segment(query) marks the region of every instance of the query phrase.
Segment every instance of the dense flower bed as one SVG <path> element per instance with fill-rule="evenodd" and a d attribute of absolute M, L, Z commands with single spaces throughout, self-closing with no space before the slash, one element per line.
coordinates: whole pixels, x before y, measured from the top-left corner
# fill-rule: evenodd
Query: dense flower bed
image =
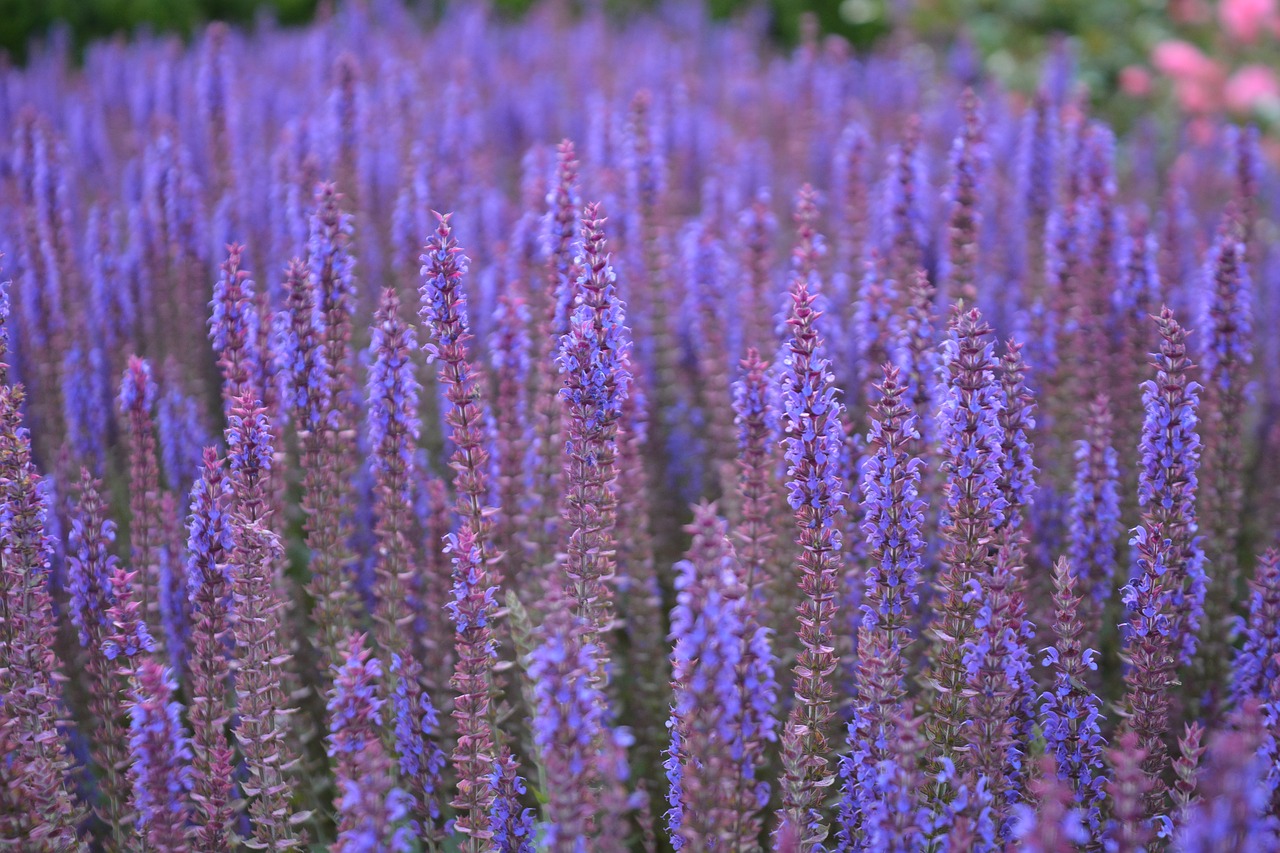
<path fill-rule="evenodd" d="M 778 55 L 750 25 L 712 26 L 683 5 L 621 27 L 543 9 L 516 26 L 459 9 L 425 33 L 391 4 L 353 5 L 303 31 L 208 29 L 190 50 L 164 39 L 94 46 L 79 71 L 50 54 L 0 77 L 0 239 L 6 283 L 0 295 L 0 839 L 20 850 L 782 850 L 1277 850 L 1280 827 L 1280 366 L 1279 184 L 1250 131 L 1212 126 L 1158 157 L 1150 132 L 1120 141 L 1076 99 L 1063 65 L 1051 63 L 1034 102 L 949 77 L 918 50 L 855 59 L 836 41 Z"/>

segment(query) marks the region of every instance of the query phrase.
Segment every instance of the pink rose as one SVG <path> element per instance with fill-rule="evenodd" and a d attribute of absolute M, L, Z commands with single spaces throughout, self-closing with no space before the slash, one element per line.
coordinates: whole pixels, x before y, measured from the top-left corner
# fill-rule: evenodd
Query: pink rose
<path fill-rule="evenodd" d="M 1231 110 L 1242 113 L 1252 112 L 1260 103 L 1271 101 L 1280 100 L 1280 83 L 1274 71 L 1263 65 L 1252 64 L 1244 66 L 1234 73 L 1226 85 L 1224 96 L 1226 104 Z"/>
<path fill-rule="evenodd" d="M 1188 42 L 1177 40 L 1168 40 L 1157 45 L 1153 51 L 1152 57 L 1153 63 L 1159 71 L 1177 80 L 1209 81 L 1219 78 L 1222 74 L 1220 67 L 1196 47 Z"/>
<path fill-rule="evenodd" d="M 1152 80 L 1149 71 L 1141 66 L 1132 65 L 1121 69 L 1119 76 L 1119 84 L 1122 91 L 1129 96 L 1141 98 L 1150 94 L 1152 86 Z"/>
<path fill-rule="evenodd" d="M 1229 37 L 1238 42 L 1249 43 L 1255 42 L 1265 27 L 1274 22 L 1276 11 L 1275 0 L 1222 0 L 1218 8 L 1219 21 Z"/>

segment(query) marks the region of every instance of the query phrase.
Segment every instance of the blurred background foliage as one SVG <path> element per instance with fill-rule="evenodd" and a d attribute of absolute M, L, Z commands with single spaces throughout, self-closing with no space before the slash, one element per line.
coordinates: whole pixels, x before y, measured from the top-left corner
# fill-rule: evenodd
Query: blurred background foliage
<path fill-rule="evenodd" d="M 908 39 L 926 42 L 971 70 L 979 68 L 1017 91 L 1032 91 L 1038 85 L 1044 57 L 1058 45 L 1070 51 L 1076 79 L 1098 110 L 1121 126 L 1154 109 L 1179 107 L 1190 116 L 1227 113 L 1275 129 L 1280 126 L 1280 82 L 1272 69 L 1280 52 L 1277 0 L 674 0 L 678 2 L 704 2 L 713 16 L 724 17 L 764 9 L 775 37 L 785 45 L 819 33 L 840 36 L 862 50 L 885 40 Z M 77 50 L 93 39 L 142 30 L 175 32 L 188 37 L 205 22 L 217 19 L 247 24 L 264 13 L 286 25 L 308 21 L 323 4 L 364 0 L 0 0 L 0 50 L 22 63 L 33 40 L 63 32 Z M 404 0 L 431 16 L 451 2 L 485 2 L 514 17 L 540 2 L 600 3 L 621 15 L 655 5 L 659 0 Z M 1179 68 L 1162 67 L 1160 50 L 1171 43 L 1190 48 L 1203 60 L 1198 64 L 1183 51 Z M 1265 31 L 1249 36 L 1248 26 L 1265 26 Z"/>

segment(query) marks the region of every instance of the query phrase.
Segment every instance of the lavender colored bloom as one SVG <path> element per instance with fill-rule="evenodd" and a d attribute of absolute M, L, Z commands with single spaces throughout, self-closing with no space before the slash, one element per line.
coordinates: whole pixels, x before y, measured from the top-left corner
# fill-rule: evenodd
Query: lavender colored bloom
<path fill-rule="evenodd" d="M 406 853 L 413 849 L 410 833 L 402 823 L 409 811 L 412 799 L 394 784 L 390 761 L 383 748 L 381 738 L 385 700 L 379 696 L 378 685 L 384 680 L 381 665 L 365 646 L 363 635 L 355 634 L 349 638 L 345 659 L 335 666 L 336 671 L 327 704 L 330 731 L 327 749 L 333 765 L 338 790 L 335 805 L 338 815 L 338 833 L 335 849 L 349 853 Z"/>
<path fill-rule="evenodd" d="M 77 340 L 66 350 L 63 365 L 64 416 L 67 424 L 68 440 L 76 457 L 100 471 L 105 463 L 105 444 L 108 433 L 109 408 L 107 404 L 109 397 L 106 375 L 107 367 L 101 347 L 91 342 Z"/>
<path fill-rule="evenodd" d="M 393 461 L 386 456 L 385 444 L 392 444 L 395 463 L 408 469 L 413 463 L 413 442 L 417 439 L 419 428 L 417 409 L 419 385 L 415 377 L 412 353 L 418 349 L 414 332 L 399 316 L 399 301 L 394 289 L 389 288 L 384 291 L 382 304 L 372 329 L 370 348 L 375 358 L 369 374 L 367 397 L 370 403 L 368 418 L 368 438 L 370 446 L 376 449 L 372 462 L 375 475 L 385 477 Z M 400 499 L 408 500 L 407 482 Z"/>
<path fill-rule="evenodd" d="M 1259 714 L 1263 727 L 1259 752 L 1268 767 L 1264 782 L 1271 793 L 1273 815 L 1280 804 L 1280 680 L 1280 562 L 1280 556 L 1274 548 L 1261 555 L 1252 582 L 1248 616 L 1240 627 L 1244 638 L 1243 646 L 1235 655 L 1230 697 L 1237 709 L 1246 709 L 1253 703 L 1260 703 Z"/>
<path fill-rule="evenodd" d="M 991 817 L 1000 838 L 1008 838 L 1010 808 L 1020 797 L 1025 768 L 1025 746 L 1020 726 L 1025 704 L 1034 693 L 1029 646 L 1035 628 L 1021 617 L 1026 610 L 1018 588 L 1018 550 L 1008 545 L 1001 547 L 991 574 L 972 578 L 967 596 L 976 606 L 973 636 L 963 646 L 968 714 L 966 733 L 969 749 L 963 760 L 985 783 L 989 792 Z"/>
<path fill-rule="evenodd" d="M 421 801 L 426 806 L 424 815 L 411 822 L 411 827 L 418 836 L 432 836 L 434 828 L 430 823 L 440 819 L 440 813 L 437 789 L 440 785 L 440 778 L 446 759 L 437 742 L 440 727 L 437 712 L 427 692 L 422 688 L 420 667 L 412 660 L 407 666 L 397 654 L 391 657 L 391 667 L 396 677 L 393 699 L 394 729 L 398 771 L 400 778 L 421 787 Z"/>
<path fill-rule="evenodd" d="M 868 440 L 872 449 L 862 466 L 863 516 L 861 526 L 867 541 L 868 563 L 858 640 L 857 694 L 848 731 L 849 755 L 840 762 L 844 784 L 839 815 L 841 844 L 854 850 L 908 849 L 924 840 L 923 829 L 906 834 L 888 829 L 896 823 L 895 811 L 913 812 L 922 807 L 915 789 L 902 787 L 903 777 L 914 778 L 914 753 L 898 754 L 893 750 L 919 737 L 915 722 L 906 720 L 906 655 L 912 639 L 911 625 L 918 599 L 923 541 L 924 502 L 919 498 L 921 460 L 912 454 L 911 446 L 918 438 L 916 419 L 904 401 L 899 369 L 887 364 Z"/>
<path fill-rule="evenodd" d="M 537 850 L 536 842 L 535 811 L 521 806 L 521 799 L 527 795 L 527 785 L 516 771 L 514 760 L 508 757 L 506 761 L 495 761 L 490 783 L 495 795 L 490 814 L 490 824 L 493 834 L 491 842 L 498 853 L 533 853 Z"/>
<path fill-rule="evenodd" d="M 1174 849 L 1188 853 L 1206 853 L 1223 850 L 1274 850 L 1280 847 L 1280 819 L 1274 814 L 1267 777 L 1271 771 L 1256 751 L 1256 746 L 1249 732 L 1225 731 L 1216 737 L 1208 752 L 1207 764 L 1196 783 L 1201 794 L 1200 801 L 1189 808 L 1173 839 Z"/>
<path fill-rule="evenodd" d="M 197 848 L 211 852 L 229 844 L 232 752 L 225 731 L 231 671 L 229 648 L 232 638 L 232 554 L 234 543 L 229 508 L 231 491 L 215 451 L 211 448 L 205 450 L 201 474 L 192 487 L 189 525 L 187 583 L 192 612 L 190 664 L 191 686 L 192 769 Z"/>
<path fill-rule="evenodd" d="M 557 852 L 580 850 L 600 827 L 603 791 L 615 774 L 608 761 L 615 735 L 610 727 L 605 698 L 599 685 L 603 682 L 597 645 L 590 641 L 590 628 L 570 612 L 567 601 L 552 601 L 541 641 L 530 653 L 527 666 L 534 696 L 532 738 L 548 777 L 559 781 L 547 791 L 543 837 L 548 848 Z"/>
<path fill-rule="evenodd" d="M 208 440 L 199 416 L 199 405 L 196 399 L 183 392 L 176 363 L 170 361 L 166 366 L 165 390 L 159 397 L 156 415 L 161 462 L 167 486 L 174 491 L 189 489 L 192 472 L 198 469 L 203 449 Z"/>
<path fill-rule="evenodd" d="M 1239 556 L 1248 462 L 1245 414 L 1251 391 L 1250 385 L 1253 356 L 1253 297 L 1243 223 L 1235 222 L 1234 211 L 1230 211 L 1206 262 L 1207 296 L 1202 328 L 1204 380 L 1202 489 L 1198 493 L 1205 534 L 1205 559 L 1213 568 L 1214 587 L 1207 603 L 1205 639 L 1208 674 L 1215 684 L 1222 677 L 1235 619 L 1235 604 L 1241 593 Z"/>
<path fill-rule="evenodd" d="M 257 351 L 260 324 L 264 320 L 258 316 L 254 300 L 254 284 L 249 278 L 249 273 L 240 268 L 244 247 L 238 244 L 227 246 L 228 257 L 221 267 L 220 277 L 214 286 L 209 325 L 209 335 L 223 375 L 224 385 L 223 393 L 224 405 L 228 411 L 236 399 L 247 394 L 260 396 L 263 390 L 255 387 L 261 371 L 260 361 L 262 354 Z"/>
<path fill-rule="evenodd" d="M 666 769 L 670 784 L 667 824 L 676 845 L 700 849 L 722 842 L 737 850 L 754 844 L 760 833 L 759 810 L 769 801 L 769 785 L 755 778 L 763 767 L 765 743 L 776 740 L 773 707 L 777 698 L 767 629 L 756 624 L 753 599 L 748 596 L 743 569 L 729 543 L 727 525 L 715 516 L 713 506 L 699 505 L 689 529 L 694 538 L 686 560 L 677 565 L 677 603 L 671 614 L 673 704 L 668 725 L 672 738 Z"/>
<path fill-rule="evenodd" d="M 1124 655 L 1128 667 L 1125 673 L 1127 727 L 1137 734 L 1145 756 L 1142 766 L 1150 781 L 1146 796 L 1146 816 L 1150 819 L 1163 817 L 1165 809 L 1165 786 L 1162 778 L 1168 763 L 1168 751 L 1164 740 L 1169 728 L 1170 688 L 1176 681 L 1178 645 L 1177 575 L 1170 564 L 1176 557 L 1174 541 L 1164 538 L 1160 526 L 1150 530 L 1141 526 L 1134 529 L 1131 544 L 1136 547 L 1138 572 L 1132 582 L 1124 588 L 1123 597 L 1127 616 Z"/>
<path fill-rule="evenodd" d="M 612 594 L 605 579 L 611 575 L 616 499 L 610 484 L 616 477 L 618 423 L 631 381 L 629 331 L 625 325 L 625 309 L 617 294 L 615 274 L 605 251 L 604 222 L 597 205 L 588 205 L 583 214 L 584 251 L 576 263 L 581 272 L 575 287 L 581 301 L 570 319 L 569 332 L 561 338 L 558 364 L 565 381 L 560 393 L 568 421 L 565 441 L 567 494 L 565 520 L 570 531 L 564 572 L 575 610 L 597 632 L 603 632 L 612 620 Z M 607 649 L 599 648 L 597 653 L 607 660 Z"/>
<path fill-rule="evenodd" d="M 1061 778 L 1052 755 L 1041 758 L 1038 775 L 1030 784 L 1034 804 L 1021 804 L 1015 808 L 1016 819 L 1012 837 L 1019 844 L 1018 849 L 1034 853 L 1074 853 L 1080 845 L 1087 845 L 1093 838 L 1082 820 L 1080 810 L 1074 807 L 1070 788 Z"/>
<path fill-rule="evenodd" d="M 1004 401 L 995 377 L 996 361 L 989 328 L 977 310 L 954 309 L 950 320 L 948 336 L 942 346 L 941 376 L 946 388 L 937 421 L 946 479 L 941 517 L 944 567 L 938 581 L 941 596 L 939 616 L 935 622 L 932 679 L 939 685 L 924 732 L 941 758 L 954 756 L 963 739 L 969 713 L 966 697 L 968 670 L 965 660 L 967 644 L 975 637 L 980 598 L 972 595 L 975 580 L 983 579 L 994 571 L 992 543 L 1006 513 L 1006 499 L 1000 487 L 1003 464 L 1003 433 L 999 420 Z"/>
<path fill-rule="evenodd" d="M 1093 402 L 1085 428 L 1085 438 L 1077 443 L 1075 453 L 1076 469 L 1074 486 L 1070 500 L 1068 520 L 1069 542 L 1069 560 L 1074 577 L 1081 579 L 1091 604 L 1087 612 L 1097 612 L 1111 596 L 1117 559 L 1116 546 L 1121 526 L 1117 452 L 1112 445 L 1111 418 L 1107 396 L 1099 395 Z"/>
<path fill-rule="evenodd" d="M 87 648 L 101 644 L 111 629 L 108 614 L 112 599 L 111 580 L 118 562 L 109 552 L 109 545 L 115 541 L 116 526 L 114 521 L 103 517 L 103 510 L 98 493 L 101 484 L 91 481 L 86 471 L 82 476 L 83 485 L 79 510 L 73 519 L 69 539 L 71 552 L 68 556 L 68 572 L 69 612 L 81 646 Z"/>
<path fill-rule="evenodd" d="M 455 626 L 455 647 L 458 660 L 450 684 L 458 694 L 453 713 L 458 726 L 459 737 L 451 758 L 459 777 L 458 793 L 452 804 L 461 812 L 454 825 L 456 831 L 466 836 L 466 850 L 479 853 L 490 829 L 489 821 L 495 793 L 489 783 L 491 764 L 496 747 L 491 696 L 494 690 L 493 663 L 498 658 L 492 625 L 498 606 L 495 597 L 498 588 L 490 584 L 482 547 L 465 521 L 458 533 L 446 537 L 446 550 L 453 555 L 453 600 L 446 605 Z"/>
<path fill-rule="evenodd" d="M 1073 808 L 1079 809 L 1082 828 L 1090 838 L 1098 838 L 1102 827 L 1102 807 L 1105 780 L 1103 754 L 1105 743 L 1101 734 L 1101 699 L 1087 686 L 1091 673 L 1097 670 L 1097 652 L 1081 644 L 1085 628 L 1079 616 L 1081 598 L 1074 593 L 1076 577 L 1067 560 L 1059 560 L 1054 569 L 1056 618 L 1054 626 L 1055 644 L 1045 650 L 1041 663 L 1053 672 L 1053 688 L 1041 694 L 1039 712 L 1046 754 L 1053 757 L 1056 776 L 1066 784 Z"/>
<path fill-rule="evenodd" d="M 1139 503 L 1142 508 L 1144 526 L 1153 533 L 1158 528 L 1171 544 L 1164 567 L 1172 572 L 1165 584 L 1174 604 L 1173 641 L 1183 664 L 1189 663 L 1196 651 L 1204 604 L 1207 582 L 1197 523 L 1196 502 L 1201 443 L 1197 432 L 1200 385 L 1188 377 L 1194 366 L 1188 356 L 1186 330 L 1180 326 L 1167 306 L 1155 320 L 1161 336 L 1161 351 L 1155 356 L 1156 379 L 1143 382 L 1143 400 L 1146 412 L 1140 448 L 1143 463 L 1139 470 Z"/>
<path fill-rule="evenodd" d="M 1034 500 L 1036 486 L 1031 435 L 1036 427 L 1035 411 L 1036 405 L 1027 383 L 1027 368 L 1022 356 L 1022 344 L 1010 340 L 1001 361 L 1000 380 L 1004 400 L 998 416 L 1001 432 L 1001 460 L 1000 488 L 1005 501 L 1005 509 L 998 530 L 1011 536 L 1029 538 L 1029 531 L 1023 529 Z"/>
<path fill-rule="evenodd" d="M 1233 676 L 1230 695 L 1236 707 L 1242 707 L 1250 699 L 1265 699 L 1269 688 L 1280 676 L 1276 656 L 1280 654 L 1280 552 L 1271 548 L 1260 557 L 1251 585 L 1248 614 L 1239 627 L 1244 639 L 1242 647 L 1235 655 Z"/>
<path fill-rule="evenodd" d="M 133 355 L 129 360 L 122 382 L 118 400 L 129 445 L 130 496 L 129 507 L 130 565 L 144 578 L 140 588 L 144 617 L 153 636 L 159 635 L 162 629 L 161 611 L 157 593 L 161 587 L 160 569 L 162 546 L 162 528 L 158 457 L 154 418 L 157 388 L 148 362 Z"/>
<path fill-rule="evenodd" d="M 813 308 L 816 295 L 810 292 L 809 278 L 798 273 L 793 277 L 789 325 L 793 334 L 788 346 L 783 384 L 784 441 L 788 480 L 788 502 L 794 512 L 800 556 L 801 592 L 799 638 L 802 648 L 795 667 L 797 700 L 788 719 L 783 740 L 783 822 L 798 828 L 803 846 L 822 842 L 828 832 L 818 810 L 821 791 L 835 779 L 830 763 L 821 746 L 832 711 L 831 677 L 838 663 L 832 633 L 835 617 L 841 532 L 838 520 L 846 496 L 840 465 L 844 444 L 842 412 L 828 361 L 821 354 L 822 340 L 815 325 L 821 314 Z"/>
<path fill-rule="evenodd" d="M 187 828 L 192 784 L 189 764 L 192 754 L 180 717 L 182 706 L 174 697 L 177 686 L 168 670 L 154 661 L 144 661 L 138 669 L 132 693 L 130 750 L 132 754 L 131 768 L 134 792 L 133 806 L 137 813 L 137 829 L 154 849 L 182 853 L 189 849 Z"/>
<path fill-rule="evenodd" d="M 276 316 L 274 352 L 285 390 L 282 396 L 282 404 L 301 429 L 313 431 L 319 429 L 330 410 L 332 390 L 329 367 L 323 342 L 324 330 L 316 286 L 300 260 L 293 259 L 286 270 L 285 285 L 287 311 Z"/>
<path fill-rule="evenodd" d="M 33 463 L 30 433 L 23 424 L 20 406 L 24 390 L 20 386 L 0 385 L 0 601 L 4 601 L 4 616 L 0 624 L 0 740 L 5 757 L 3 786 L 12 805 L 0 815 L 0 837 L 29 839 L 53 849 L 77 849 L 76 828 L 81 818 L 68 777 L 70 757 L 57 727 L 65 712 L 60 706 L 58 681 L 60 666 L 54 650 L 58 631 L 50 591 L 53 551 L 45 489 Z"/>

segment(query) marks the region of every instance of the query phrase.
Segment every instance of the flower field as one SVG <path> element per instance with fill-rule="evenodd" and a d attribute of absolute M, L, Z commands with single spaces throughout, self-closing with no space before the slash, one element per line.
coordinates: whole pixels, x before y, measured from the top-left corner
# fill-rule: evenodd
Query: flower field
<path fill-rule="evenodd" d="M 90 45 L 80 65 L 50 46 L 0 73 L 0 573 L 0 847 L 21 851 L 670 851 L 1280 851 L 1280 179 L 1254 131 L 1197 114 L 1194 132 L 1148 122 L 1122 138 L 1091 114 L 1064 51 L 1046 58 L 1037 95 L 1021 98 L 902 38 L 869 56 L 813 34 L 781 52 L 751 15 L 715 24 L 684 3 L 621 21 L 546 3 L 518 22 L 460 3 L 428 28 L 395 2 L 345 3 L 302 29 L 207 27 L 190 43 L 151 35 Z"/>

